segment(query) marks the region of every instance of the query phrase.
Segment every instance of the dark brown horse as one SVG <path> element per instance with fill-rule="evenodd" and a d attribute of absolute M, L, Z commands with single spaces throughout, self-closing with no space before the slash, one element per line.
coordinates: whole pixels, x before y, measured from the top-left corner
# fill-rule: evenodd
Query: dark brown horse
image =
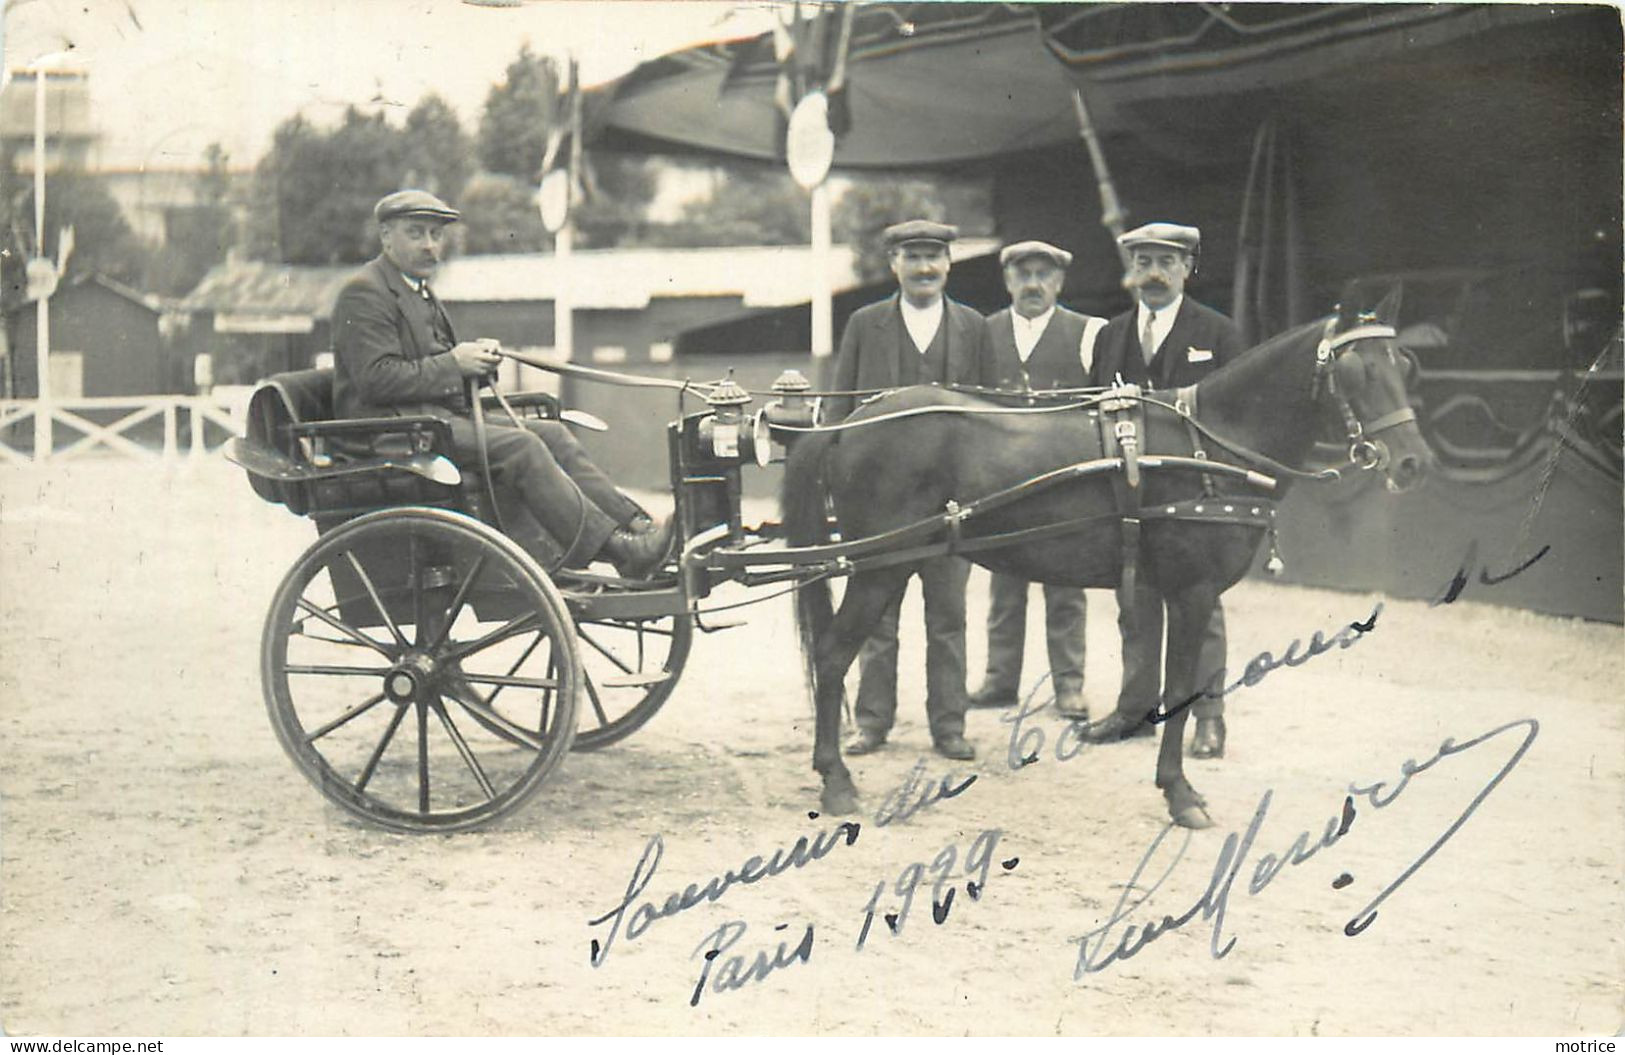
<path fill-rule="evenodd" d="M 782 494 L 786 533 L 792 547 L 828 542 L 827 493 L 844 540 L 872 536 L 941 514 L 1053 470 L 1101 455 L 1097 416 L 1081 409 L 1035 413 L 1001 413 L 974 396 L 929 387 L 900 390 L 863 406 L 848 421 L 873 423 L 813 434 L 796 442 L 788 461 Z M 1385 472 L 1391 491 L 1419 485 L 1433 459 L 1406 400 L 1406 354 L 1395 345 L 1393 328 L 1365 320 L 1328 319 L 1295 329 L 1253 349 L 1197 385 L 1194 406 L 1211 457 L 1279 476 L 1304 463 L 1326 415 L 1339 415 L 1349 435 L 1351 464 Z M 1161 742 L 1155 779 L 1176 822 L 1192 828 L 1211 825 L 1203 801 L 1183 775 L 1181 747 L 1188 702 L 1196 693 L 1200 635 L 1220 594 L 1247 574 L 1266 529 L 1262 525 L 1147 518 L 1140 529 L 1137 573 L 1166 600 L 1168 613 Z M 1124 572 L 1123 529 L 1110 472 L 1078 477 L 966 518 L 959 527 L 970 559 L 990 569 L 1041 583 L 1115 588 Z M 859 571 L 850 577 L 837 612 L 826 581 L 812 582 L 798 593 L 797 617 L 816 707 L 814 767 L 823 777 L 822 809 L 835 815 L 856 811 L 857 793 L 839 747 L 843 677 L 884 607 L 906 585 L 907 565 Z M 1192 430 L 1172 408 L 1173 392 L 1146 401 L 1142 454 L 1192 455 Z M 1150 509 L 1204 496 L 1201 474 L 1164 468 L 1141 474 L 1142 507 Z M 975 551 L 973 540 L 1063 521 L 1085 521 L 1064 535 Z M 1209 475 L 1221 497 L 1254 498 L 1264 493 L 1241 478 Z"/>

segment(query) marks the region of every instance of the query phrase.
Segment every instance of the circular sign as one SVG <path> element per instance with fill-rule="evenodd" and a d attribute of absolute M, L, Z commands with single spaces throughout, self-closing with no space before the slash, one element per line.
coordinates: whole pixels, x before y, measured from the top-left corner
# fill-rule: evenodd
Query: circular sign
<path fill-rule="evenodd" d="M 543 224 L 549 233 L 556 234 L 564 227 L 569 215 L 570 180 L 568 171 L 562 167 L 550 171 L 543 177 L 536 199 Z"/>
<path fill-rule="evenodd" d="M 28 260 L 25 269 L 27 292 L 30 299 L 38 300 L 51 297 L 57 288 L 58 274 L 55 265 L 50 259 L 43 257 L 33 257 Z"/>
<path fill-rule="evenodd" d="M 823 182 L 833 162 L 835 141 L 828 123 L 828 101 L 823 91 L 813 91 L 801 100 L 790 117 L 786 139 L 786 153 L 789 170 L 794 180 L 804 189 L 811 190 Z"/>

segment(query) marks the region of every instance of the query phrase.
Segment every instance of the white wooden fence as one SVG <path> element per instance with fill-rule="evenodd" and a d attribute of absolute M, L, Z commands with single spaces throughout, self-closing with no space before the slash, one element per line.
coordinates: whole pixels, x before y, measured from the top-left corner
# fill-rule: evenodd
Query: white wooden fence
<path fill-rule="evenodd" d="M 197 459 L 217 451 L 229 437 L 243 434 L 248 389 L 223 389 L 206 396 L 156 395 L 54 399 L 43 405 L 39 400 L 0 400 L 0 465 L 21 465 L 60 460 L 92 452 L 152 461 Z"/>

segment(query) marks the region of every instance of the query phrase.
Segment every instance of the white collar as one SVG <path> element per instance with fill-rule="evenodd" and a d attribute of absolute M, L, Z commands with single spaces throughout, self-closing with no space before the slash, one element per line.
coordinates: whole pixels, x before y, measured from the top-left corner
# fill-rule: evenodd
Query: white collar
<path fill-rule="evenodd" d="M 945 298 L 939 296 L 932 305 L 923 308 L 915 307 L 904 297 L 899 295 L 899 303 L 905 327 L 917 349 L 923 354 L 935 338 L 945 313 Z"/>
<path fill-rule="evenodd" d="M 1055 305 L 1053 305 L 1039 316 L 1030 319 L 1011 308 L 1011 316 L 1017 330 L 1026 329 L 1038 335 L 1042 334 L 1056 311 Z"/>
<path fill-rule="evenodd" d="M 1171 304 L 1159 309 L 1151 309 L 1142 300 L 1138 306 L 1137 324 L 1142 329 L 1148 315 L 1154 312 L 1155 320 L 1154 325 L 1160 329 L 1165 325 L 1170 325 L 1181 309 L 1184 296 L 1182 292 Z"/>

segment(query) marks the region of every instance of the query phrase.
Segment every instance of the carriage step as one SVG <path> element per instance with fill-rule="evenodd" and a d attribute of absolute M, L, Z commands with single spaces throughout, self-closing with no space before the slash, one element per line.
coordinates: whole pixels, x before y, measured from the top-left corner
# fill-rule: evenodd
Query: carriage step
<path fill-rule="evenodd" d="M 596 679 L 601 687 L 610 688 L 630 688 L 645 687 L 661 683 L 670 679 L 670 674 L 666 672 L 647 672 L 608 676 Z"/>

